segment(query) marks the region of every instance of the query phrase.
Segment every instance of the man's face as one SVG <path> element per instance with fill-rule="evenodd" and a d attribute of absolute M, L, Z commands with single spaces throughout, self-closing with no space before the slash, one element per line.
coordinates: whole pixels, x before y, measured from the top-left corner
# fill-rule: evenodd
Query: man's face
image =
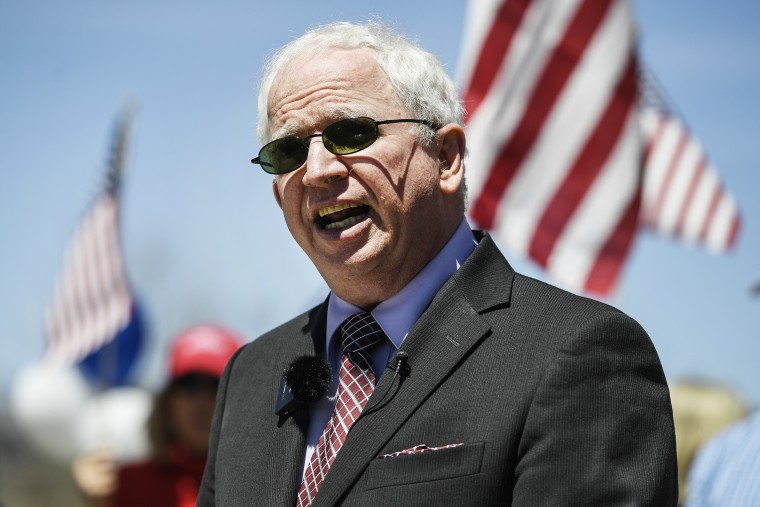
<path fill-rule="evenodd" d="M 330 287 L 339 297 L 368 309 L 396 293 L 436 254 L 451 234 L 451 195 L 440 188 L 440 142 L 432 147 L 424 147 L 416 141 L 412 131 L 416 124 L 399 123 L 379 126 L 380 136 L 374 144 L 355 154 L 338 156 L 329 152 L 319 137 L 311 139 L 306 165 L 274 181 L 274 193 L 292 235 L 310 258 Z M 383 71 L 375 61 L 371 49 L 333 50 L 320 56 L 292 61 L 277 76 L 270 92 L 268 106 L 272 139 L 291 135 L 304 136 L 320 132 L 334 121 L 347 117 L 366 116 L 378 120 L 409 118 Z"/>

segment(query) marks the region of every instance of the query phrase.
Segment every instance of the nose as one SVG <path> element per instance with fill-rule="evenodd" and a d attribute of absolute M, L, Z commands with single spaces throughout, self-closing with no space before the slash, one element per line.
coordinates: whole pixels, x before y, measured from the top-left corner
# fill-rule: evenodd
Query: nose
<path fill-rule="evenodd" d="M 320 137 L 317 137 L 310 140 L 303 182 L 305 186 L 320 187 L 326 187 L 338 180 L 343 179 L 348 177 L 350 170 L 338 157 L 326 149 Z"/>

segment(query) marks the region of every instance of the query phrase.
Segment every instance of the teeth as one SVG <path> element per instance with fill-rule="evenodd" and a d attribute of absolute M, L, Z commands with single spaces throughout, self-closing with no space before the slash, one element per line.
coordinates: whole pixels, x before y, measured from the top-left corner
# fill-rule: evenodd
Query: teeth
<path fill-rule="evenodd" d="M 350 217 L 341 221 L 327 224 L 325 228 L 330 230 L 335 229 L 340 229 L 349 227 L 359 222 L 363 219 L 364 215 L 356 217 Z"/>
<path fill-rule="evenodd" d="M 318 213 L 319 213 L 320 218 L 333 213 L 346 209 L 360 206 L 357 204 L 353 204 L 341 203 L 334 206 L 332 206 L 320 209 Z"/>

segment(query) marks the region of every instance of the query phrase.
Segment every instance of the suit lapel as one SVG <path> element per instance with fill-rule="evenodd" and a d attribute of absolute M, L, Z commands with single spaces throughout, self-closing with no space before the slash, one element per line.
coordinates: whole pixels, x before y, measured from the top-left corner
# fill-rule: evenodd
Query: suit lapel
<path fill-rule="evenodd" d="M 268 480 L 258 492 L 253 492 L 254 496 L 244 505 L 295 505 L 301 478 L 300 474 L 306 445 L 306 435 L 309 424 L 309 408 L 305 406 L 295 411 L 291 416 L 279 419 L 274 413 L 274 406 L 271 415 L 276 424 L 273 430 L 270 445 L 267 445 Z M 286 365 L 298 356 L 319 354 L 324 350 L 327 304 L 325 303 L 309 312 L 307 321 L 299 329 L 300 333 L 282 340 L 282 353 L 288 355 Z M 280 371 L 273 371 L 277 383 L 279 383 Z M 249 454 L 253 456 L 261 456 L 261 452 Z M 268 489 L 267 493 L 263 495 L 263 489 Z"/>
<path fill-rule="evenodd" d="M 317 507 L 337 504 L 371 461 L 375 458 L 386 443 L 415 410 L 460 363 L 471 349 L 488 336 L 490 327 L 480 314 L 492 307 L 508 305 L 514 272 L 488 236 L 484 235 L 478 246 L 468 259 L 438 293 L 429 307 L 414 325 L 401 348 L 408 353 L 410 372 L 395 396 L 385 401 L 386 405 L 376 411 L 371 410 L 390 387 L 394 376 L 389 372 L 383 375 L 367 405 L 366 411 L 354 425 L 323 483 L 313 505 Z"/>

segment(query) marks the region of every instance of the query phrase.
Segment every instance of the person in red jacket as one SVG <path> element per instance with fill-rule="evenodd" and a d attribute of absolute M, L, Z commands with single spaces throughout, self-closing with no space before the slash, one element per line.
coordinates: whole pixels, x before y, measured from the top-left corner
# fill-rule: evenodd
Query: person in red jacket
<path fill-rule="evenodd" d="M 79 459 L 72 465 L 75 481 L 91 507 L 121 507 L 134 506 L 189 507 L 194 506 L 206 459 L 211 420 L 215 406 L 215 396 L 220 376 L 228 360 L 242 343 L 238 337 L 221 326 L 206 324 L 192 327 L 179 334 L 172 342 L 169 363 L 169 383 L 156 397 L 148 423 L 148 434 L 151 446 L 151 456 L 146 461 L 124 465 L 119 469 L 107 451 L 100 450 Z"/>

